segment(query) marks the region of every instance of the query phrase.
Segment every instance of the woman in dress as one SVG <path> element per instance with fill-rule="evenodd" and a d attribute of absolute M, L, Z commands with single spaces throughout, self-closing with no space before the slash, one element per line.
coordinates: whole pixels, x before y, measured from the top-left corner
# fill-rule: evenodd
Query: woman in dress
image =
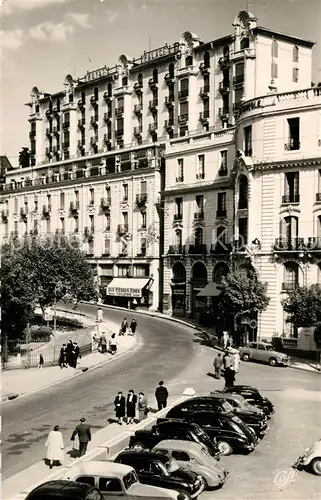
<path fill-rule="evenodd" d="M 63 453 L 64 446 L 62 433 L 59 431 L 59 427 L 57 424 L 51 432 L 50 430 L 47 440 L 45 444 L 47 451 L 46 457 L 49 462 L 50 470 L 55 462 L 59 462 L 60 465 L 63 464 L 64 458 L 64 451 Z"/>
<path fill-rule="evenodd" d="M 122 425 L 126 410 L 126 400 L 121 391 L 119 391 L 114 401 L 116 418 L 118 419 L 118 424 Z"/>
<path fill-rule="evenodd" d="M 148 402 L 147 398 L 142 391 L 139 394 L 138 401 L 138 405 L 139 419 L 140 421 L 145 419 L 147 417 L 148 409 Z"/>
<path fill-rule="evenodd" d="M 136 411 L 137 397 L 133 390 L 131 389 L 128 394 L 127 398 L 126 407 L 127 420 L 127 424 L 134 423 L 134 419 L 136 415 Z"/>

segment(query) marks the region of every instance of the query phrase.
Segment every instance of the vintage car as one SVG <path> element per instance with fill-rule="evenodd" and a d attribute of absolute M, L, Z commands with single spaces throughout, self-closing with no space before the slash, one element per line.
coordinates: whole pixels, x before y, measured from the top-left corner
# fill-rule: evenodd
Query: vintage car
<path fill-rule="evenodd" d="M 234 412 L 236 408 L 237 409 L 245 409 L 252 412 L 254 414 L 263 416 L 266 420 L 266 416 L 263 411 L 263 410 L 254 405 L 251 405 L 244 397 L 239 394 L 233 393 L 228 393 L 221 390 L 216 390 L 218 391 L 214 391 L 210 392 L 210 395 L 214 395 L 219 394 L 223 396 L 228 401 L 231 406 L 233 406 Z"/>
<path fill-rule="evenodd" d="M 240 419 L 244 421 L 249 427 L 253 429 L 257 436 L 263 436 L 267 427 L 266 421 L 262 416 L 256 415 L 247 410 L 240 410 L 236 412 L 233 405 L 224 397 L 224 393 L 215 393 L 214 395 L 194 397 L 170 409 L 165 418 L 185 419 L 185 418 L 188 413 L 204 411 L 212 411 L 216 413 L 237 413 Z"/>
<path fill-rule="evenodd" d="M 321 476 L 321 440 L 317 440 L 311 447 L 306 449 L 304 454 L 298 458 L 296 462 L 294 463 L 292 467 L 299 470 L 303 470 L 312 471 L 315 475 Z"/>
<path fill-rule="evenodd" d="M 184 492 L 192 498 L 196 498 L 201 494 L 204 489 L 204 485 L 201 477 L 190 471 L 181 468 L 174 459 L 170 457 L 167 453 L 162 453 L 147 451 L 129 450 L 125 450 L 116 457 L 115 462 L 125 464 L 134 468 L 138 475 L 139 479 L 142 483 L 167 488 L 174 489 L 183 494 Z"/>
<path fill-rule="evenodd" d="M 238 385 L 226 388 L 222 391 L 225 393 L 232 393 L 239 394 L 251 404 L 256 406 L 263 411 L 265 415 L 269 418 L 275 413 L 274 406 L 271 401 L 267 398 L 261 395 L 258 389 L 254 388 L 250 386 L 242 385 Z"/>
<path fill-rule="evenodd" d="M 104 498 L 97 488 L 87 484 L 64 480 L 52 480 L 44 483 L 38 486 L 29 493 L 25 499 L 26 500 L 69 500 L 104 500 Z"/>
<path fill-rule="evenodd" d="M 164 419 L 162 421 L 153 426 L 150 431 L 146 430 L 139 430 L 130 438 L 129 447 L 140 449 L 144 448 L 150 450 L 160 442 L 166 439 L 176 439 L 196 442 L 205 445 L 208 449 L 210 454 L 215 457 L 219 456 L 220 453 L 216 445 L 200 427 L 194 424 L 177 420 L 176 421 Z"/>
<path fill-rule="evenodd" d="M 204 484 L 204 489 L 218 488 L 222 486 L 225 482 L 228 472 L 221 466 L 219 462 L 210 455 L 206 447 L 198 443 L 178 440 L 164 440 L 157 444 L 152 451 L 157 451 L 166 452 L 170 457 L 175 459 L 180 467 L 190 470 L 200 476 L 201 476 Z"/>
<path fill-rule="evenodd" d="M 270 364 L 270 366 L 274 366 L 281 365 L 288 366 L 290 362 L 290 358 L 287 354 L 275 351 L 273 345 L 268 343 L 262 342 L 250 342 L 245 346 L 240 349 L 240 356 L 243 361 L 258 361 Z"/>
<path fill-rule="evenodd" d="M 189 422 L 197 423 L 208 435 L 211 439 L 216 441 L 218 448 L 223 455 L 228 455 L 232 453 L 248 453 L 254 450 L 255 447 L 258 442 L 258 439 L 254 431 L 245 424 L 244 424 L 240 418 L 233 414 L 216 413 L 208 411 L 202 411 L 188 414 L 185 419 Z"/>
<path fill-rule="evenodd" d="M 149 498 L 156 499 L 171 499 L 180 500 L 178 491 L 143 484 L 139 482 L 138 476 L 133 468 L 127 465 L 106 461 L 89 461 L 80 463 L 70 468 L 65 475 L 64 479 L 66 479 L 81 483 L 85 483 L 98 488 L 105 499 L 110 499 L 122 496 L 122 498 L 132 500 Z"/>

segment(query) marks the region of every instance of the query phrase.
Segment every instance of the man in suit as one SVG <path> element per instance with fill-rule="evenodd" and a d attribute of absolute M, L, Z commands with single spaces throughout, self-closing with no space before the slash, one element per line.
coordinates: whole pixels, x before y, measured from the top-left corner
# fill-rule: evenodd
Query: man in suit
<path fill-rule="evenodd" d="M 89 425 L 85 423 L 85 418 L 81 418 L 80 420 L 80 424 L 76 426 L 75 431 L 74 429 L 71 439 L 73 442 L 78 434 L 79 444 L 79 450 L 80 456 L 82 456 L 86 454 L 88 444 L 91 440 L 91 430 Z"/>
<path fill-rule="evenodd" d="M 164 386 L 164 382 L 160 380 L 159 385 L 156 389 L 155 394 L 158 406 L 158 411 L 159 411 L 167 406 L 168 391 L 166 387 Z"/>

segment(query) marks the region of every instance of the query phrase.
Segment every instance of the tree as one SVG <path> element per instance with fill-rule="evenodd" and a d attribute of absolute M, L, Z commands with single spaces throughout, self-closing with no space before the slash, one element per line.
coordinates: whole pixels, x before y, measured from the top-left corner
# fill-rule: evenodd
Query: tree
<path fill-rule="evenodd" d="M 21 151 L 19 153 L 19 163 L 20 167 L 24 168 L 28 168 L 30 164 L 30 155 L 29 148 L 27 147 L 23 147 Z"/>
<path fill-rule="evenodd" d="M 17 242 L 17 246 L 9 245 L 3 250 L 2 266 L 0 271 L 1 285 L 1 300 L 3 327 L 3 332 L 12 338 L 16 338 L 20 336 L 24 328 L 29 321 L 36 307 L 40 306 L 43 312 L 56 301 L 61 300 L 66 294 L 75 301 L 96 299 L 97 295 L 92 269 L 85 259 L 85 255 L 80 249 L 80 244 L 65 237 L 29 238 Z"/>
<path fill-rule="evenodd" d="M 313 327 L 321 317 L 321 291 L 317 286 L 313 285 L 309 287 L 297 287 L 290 291 L 289 291 L 287 296 L 282 302 L 283 309 L 288 315 L 287 322 L 298 328 L 301 327 Z"/>
<path fill-rule="evenodd" d="M 235 317 L 246 315 L 250 316 L 254 313 L 261 312 L 267 308 L 270 299 L 267 295 L 267 283 L 260 282 L 254 272 L 250 273 L 244 270 L 236 270 L 238 271 L 231 272 L 222 278 L 222 282 L 218 287 L 221 291 L 219 298 L 219 308 L 226 316 L 231 315 Z"/>

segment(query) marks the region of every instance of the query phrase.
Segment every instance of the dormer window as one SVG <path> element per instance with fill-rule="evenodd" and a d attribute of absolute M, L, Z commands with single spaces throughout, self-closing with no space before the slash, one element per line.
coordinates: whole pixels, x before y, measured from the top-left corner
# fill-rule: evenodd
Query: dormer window
<path fill-rule="evenodd" d="M 186 67 L 193 66 L 193 57 L 191 56 L 187 56 L 185 60 L 185 65 Z"/>
<path fill-rule="evenodd" d="M 249 38 L 243 38 L 241 42 L 241 50 L 243 50 L 249 48 Z"/>

